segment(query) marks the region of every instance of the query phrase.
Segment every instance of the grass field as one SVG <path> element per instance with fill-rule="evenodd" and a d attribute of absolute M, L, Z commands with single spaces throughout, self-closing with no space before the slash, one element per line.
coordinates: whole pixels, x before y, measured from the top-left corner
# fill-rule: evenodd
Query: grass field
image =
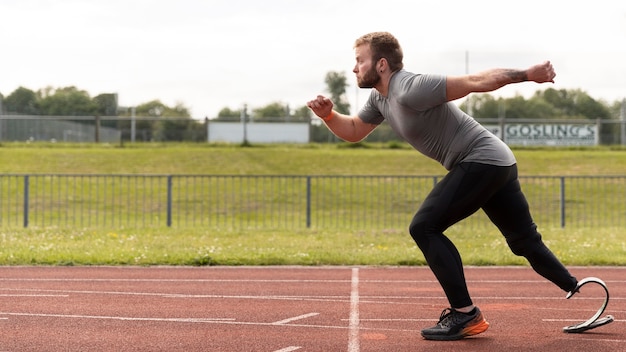
<path fill-rule="evenodd" d="M 238 231 L 214 229 L 174 229 L 165 227 L 156 229 L 100 228 L 93 229 L 63 228 L 0 229 L 0 265 L 94 265 L 98 264 L 119 265 L 419 265 L 424 264 L 423 257 L 405 230 L 361 232 L 303 230 L 299 231 Z M 146 174 L 321 175 L 442 175 L 446 172 L 441 166 L 403 145 L 359 145 L 357 149 L 347 145 L 265 146 L 244 147 L 224 145 L 186 144 L 141 144 L 122 147 L 115 145 L 3 144 L 0 148 L 0 174 L 34 174 L 57 173 L 82 174 Z M 521 175 L 623 175 L 626 171 L 626 148 L 599 147 L 584 149 L 515 149 Z M 568 265 L 626 265 L 626 235 L 621 228 L 577 229 L 543 228 L 539 226 L 545 240 L 557 255 Z M 511 254 L 500 234 L 494 229 L 478 233 L 466 231 L 460 226 L 447 234 L 457 245 L 466 265 L 524 265 L 524 261 Z"/>
<path fill-rule="evenodd" d="M 250 174 L 309 175 L 314 174 L 337 175 L 442 175 L 446 173 L 441 165 L 421 155 L 406 145 L 366 145 L 360 148 L 355 148 L 348 144 L 332 145 L 287 145 L 244 147 L 233 145 L 189 144 L 139 144 L 131 146 L 80 144 L 5 144 L 0 145 L 0 173 L 22 173 L 149 174 Z M 599 147 L 595 148 L 571 149 L 564 148 L 552 149 L 515 149 L 520 175 L 624 175 L 626 171 L 626 147 Z"/>

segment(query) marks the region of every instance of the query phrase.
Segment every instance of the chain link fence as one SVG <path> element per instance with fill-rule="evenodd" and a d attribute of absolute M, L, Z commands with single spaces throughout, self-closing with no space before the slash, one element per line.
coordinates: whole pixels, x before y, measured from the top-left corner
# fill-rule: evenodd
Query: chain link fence
<path fill-rule="evenodd" d="M 208 119 L 198 120 L 187 118 L 162 117 L 74 116 L 70 117 L 56 116 L 0 115 L 0 142 L 29 141 L 125 143 L 144 142 L 183 142 L 238 143 L 331 143 L 340 141 L 317 118 L 307 121 L 291 121 L 287 118 L 266 119 L 261 121 L 225 121 Z M 626 145 L 626 115 L 619 119 L 575 120 L 512 119 L 479 119 L 478 121 L 508 144 L 518 146 L 535 145 L 555 146 Z M 388 124 L 384 123 L 368 135 L 367 142 L 401 142 L 400 138 L 393 132 Z"/>

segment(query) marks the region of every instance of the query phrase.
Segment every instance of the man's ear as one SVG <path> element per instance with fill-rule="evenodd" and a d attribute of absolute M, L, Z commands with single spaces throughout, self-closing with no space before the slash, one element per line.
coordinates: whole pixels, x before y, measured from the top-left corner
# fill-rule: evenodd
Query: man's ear
<path fill-rule="evenodd" d="M 388 68 L 388 63 L 386 59 L 384 58 L 382 58 L 378 61 L 377 66 L 377 71 L 382 72 L 384 71 L 387 66 Z"/>

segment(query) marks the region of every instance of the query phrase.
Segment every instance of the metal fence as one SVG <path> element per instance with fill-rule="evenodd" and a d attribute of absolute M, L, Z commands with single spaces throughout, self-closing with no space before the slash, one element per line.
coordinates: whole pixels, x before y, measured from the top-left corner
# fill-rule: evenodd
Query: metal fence
<path fill-rule="evenodd" d="M 24 141 L 120 143 L 129 142 L 186 142 L 239 143 L 306 143 L 310 142 L 323 143 L 340 141 L 317 119 L 296 121 L 288 117 L 250 121 L 244 119 L 238 122 L 206 119 L 198 120 L 182 117 L 94 116 L 51 116 L 29 115 L 0 115 L 0 142 L 9 142 Z M 476 120 L 508 144 L 513 146 L 536 145 L 555 146 L 626 145 L 626 109 L 618 119 L 545 119 L 485 118 Z M 387 123 L 383 123 L 367 137 L 367 142 L 402 142 Z"/>
<path fill-rule="evenodd" d="M 254 229 L 347 228 L 355 230 L 364 229 L 406 229 L 415 211 L 441 176 L 302 176 L 182 175 L 135 175 L 5 174 L 0 176 L 0 227 L 77 227 L 81 228 L 202 227 L 217 229 Z M 541 226 L 581 227 L 626 225 L 626 176 L 534 176 L 520 178 L 536 222 Z M 491 226 L 484 213 L 480 212 L 464 221 L 465 226 L 480 227 Z"/>
<path fill-rule="evenodd" d="M 53 117 L 31 116 L 12 116 L 0 116 L 0 141 L 44 141 L 67 142 L 90 142 L 119 143 L 121 138 L 121 131 L 115 128 L 100 126 L 100 122 L 98 117 L 61 117 L 57 118 Z"/>

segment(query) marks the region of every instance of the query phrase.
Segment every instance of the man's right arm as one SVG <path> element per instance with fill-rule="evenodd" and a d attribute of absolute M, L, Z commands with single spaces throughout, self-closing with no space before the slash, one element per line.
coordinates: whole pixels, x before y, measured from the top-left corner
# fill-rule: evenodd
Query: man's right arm
<path fill-rule="evenodd" d="M 358 116 L 352 116 L 338 113 L 332 109 L 334 105 L 331 100 L 320 95 L 315 99 L 308 102 L 307 105 L 315 114 L 323 120 L 331 132 L 341 139 L 348 142 L 357 142 L 362 140 L 374 130 L 378 125 L 363 122 Z"/>

